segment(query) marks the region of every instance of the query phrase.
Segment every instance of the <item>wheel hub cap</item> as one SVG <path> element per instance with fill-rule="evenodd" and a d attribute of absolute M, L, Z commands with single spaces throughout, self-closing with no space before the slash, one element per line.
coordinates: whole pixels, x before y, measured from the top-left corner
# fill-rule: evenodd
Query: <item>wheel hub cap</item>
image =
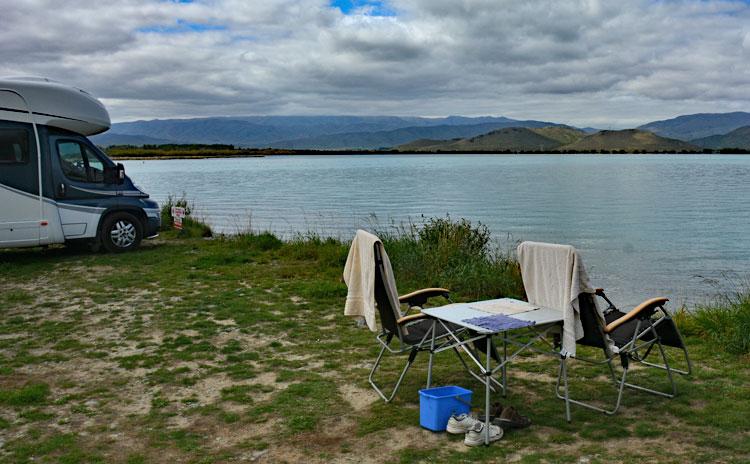
<path fill-rule="evenodd" d="M 136 230 L 134 225 L 127 221 L 121 220 L 115 224 L 110 233 L 111 240 L 115 246 L 122 248 L 126 248 L 130 246 L 135 242 L 136 234 Z"/>

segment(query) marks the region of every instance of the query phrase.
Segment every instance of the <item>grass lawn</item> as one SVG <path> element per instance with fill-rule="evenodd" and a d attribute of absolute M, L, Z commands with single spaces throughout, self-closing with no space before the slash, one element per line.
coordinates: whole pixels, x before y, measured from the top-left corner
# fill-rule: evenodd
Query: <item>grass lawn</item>
<path fill-rule="evenodd" d="M 122 463 L 175 462 L 591 462 L 750 462 L 750 375 L 748 355 L 729 354 L 694 334 L 686 337 L 696 369 L 692 378 L 677 377 L 679 396 L 669 400 L 627 390 L 621 411 L 613 417 L 574 407 L 572 425 L 564 421 L 564 405 L 553 393 L 558 360 L 534 355 L 523 356 L 509 371 L 510 395 L 502 401 L 529 415 L 535 424 L 527 430 L 510 432 L 492 447 L 467 448 L 460 437 L 435 434 L 419 428 L 418 390 L 425 380 L 426 356 L 419 358 L 393 404 L 382 403 L 367 382 L 368 371 L 378 351 L 373 334 L 342 315 L 346 288 L 340 279 L 348 247 L 335 241 L 312 240 L 283 243 L 268 234 L 230 239 L 163 239 L 145 242 L 139 251 L 121 255 L 92 254 L 61 248 L 0 251 L 0 462 Z M 573 395 L 600 401 L 615 397 L 605 373 L 572 362 Z M 435 384 L 457 384 L 475 390 L 475 404 L 482 403 L 482 385 L 468 379 L 450 352 L 436 357 Z M 435 282 L 408 270 L 407 259 L 392 256 L 401 294 Z M 635 370 L 631 379 L 665 388 L 662 372 Z M 460 288 L 458 299 L 498 296 L 491 288 Z M 392 358 L 385 363 L 382 375 L 393 379 L 405 358 Z M 499 282 L 505 293 L 513 294 L 513 284 Z"/>

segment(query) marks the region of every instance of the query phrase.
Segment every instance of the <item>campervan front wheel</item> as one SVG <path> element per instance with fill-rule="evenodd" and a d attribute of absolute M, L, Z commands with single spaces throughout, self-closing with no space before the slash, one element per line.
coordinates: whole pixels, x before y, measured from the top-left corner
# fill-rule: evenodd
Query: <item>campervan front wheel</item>
<path fill-rule="evenodd" d="M 117 212 L 106 217 L 102 225 L 100 236 L 101 242 L 107 251 L 117 253 L 131 250 L 137 248 L 140 243 L 143 236 L 143 226 L 140 220 L 132 214 L 124 212 Z"/>

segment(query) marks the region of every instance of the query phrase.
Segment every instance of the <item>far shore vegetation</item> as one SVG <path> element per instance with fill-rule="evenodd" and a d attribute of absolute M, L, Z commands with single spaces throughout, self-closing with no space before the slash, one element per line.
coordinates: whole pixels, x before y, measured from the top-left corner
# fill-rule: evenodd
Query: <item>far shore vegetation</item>
<path fill-rule="evenodd" d="M 302 233 L 285 241 L 270 232 L 250 231 L 231 236 L 217 235 L 197 218 L 190 218 L 182 231 L 172 230 L 166 204 L 164 229 L 160 238 L 144 242 L 139 250 L 123 254 L 95 254 L 64 247 L 0 251 L 0 463 L 135 463 L 316 462 L 508 462 L 709 462 L 742 463 L 750 461 L 750 368 L 750 293 L 743 291 L 702 308 L 670 308 L 685 337 L 695 368 L 692 378 L 677 377 L 678 397 L 670 400 L 632 391 L 625 393 L 621 410 L 614 417 L 574 407 L 572 424 L 565 423 L 563 402 L 554 397 L 558 360 L 527 352 L 509 367 L 509 397 L 496 400 L 515 407 L 534 421 L 529 429 L 509 432 L 491 447 L 465 448 L 462 437 L 433 433 L 420 428 L 418 390 L 424 387 L 427 357 L 420 355 L 393 403 L 380 401 L 366 380 L 378 350 L 373 334 L 342 314 L 347 289 L 341 278 L 349 242 Z M 450 287 L 454 301 L 525 296 L 514 254 L 494 247 L 487 227 L 464 220 L 442 217 L 375 231 L 384 239 L 401 293 L 432 286 Z M 569 376 L 576 380 L 573 395 L 609 401 L 615 394 L 606 370 L 572 362 Z M 480 393 L 482 385 L 467 376 L 450 352 L 436 356 L 434 379 L 437 385 L 460 385 Z M 632 369 L 633 380 L 662 388 L 666 383 L 663 371 Z M 394 382 L 405 358 L 388 357 L 380 377 Z M 474 394 L 474 407 L 480 410 L 484 395 Z M 598 351 L 581 347 L 584 356 L 598 357 Z M 169 202 L 190 207 L 182 197 Z"/>
<path fill-rule="evenodd" d="M 113 159 L 178 159 L 201 158 L 234 157 L 258 157 L 277 152 L 275 150 L 253 149 L 234 148 L 234 146 L 222 144 L 166 144 L 164 145 L 145 145 L 141 146 L 123 145 L 110 146 L 105 149 L 106 154 Z"/>
<path fill-rule="evenodd" d="M 743 149 L 705 149 L 698 151 L 689 151 L 667 150 L 660 151 L 638 150 L 504 150 L 461 150 L 457 151 L 441 150 L 428 151 L 398 150 L 387 148 L 376 150 L 319 150 L 256 148 L 242 148 L 231 145 L 217 144 L 169 144 L 165 145 L 145 145 L 141 146 L 125 145 L 108 146 L 104 150 L 110 158 L 117 160 L 134 159 L 152 160 L 163 159 L 239 158 L 287 155 L 360 155 L 405 154 L 449 154 L 453 155 L 464 154 L 556 154 L 564 155 L 573 154 L 713 154 L 746 154 L 750 151 Z"/>

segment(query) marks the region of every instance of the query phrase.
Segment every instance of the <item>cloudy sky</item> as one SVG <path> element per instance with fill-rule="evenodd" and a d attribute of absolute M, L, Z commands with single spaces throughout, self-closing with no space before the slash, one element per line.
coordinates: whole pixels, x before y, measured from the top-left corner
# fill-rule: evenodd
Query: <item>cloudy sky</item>
<path fill-rule="evenodd" d="M 0 0 L 0 76 L 32 75 L 49 77 L 86 89 L 106 102 L 114 121 L 175 117 L 278 114 L 288 115 L 333 114 L 442 116 L 449 115 L 491 115 L 548 120 L 607 128 L 627 127 L 680 114 L 701 112 L 750 111 L 750 1 L 461 0 L 206 0 L 184 1 L 133 0 L 106 1 Z"/>

